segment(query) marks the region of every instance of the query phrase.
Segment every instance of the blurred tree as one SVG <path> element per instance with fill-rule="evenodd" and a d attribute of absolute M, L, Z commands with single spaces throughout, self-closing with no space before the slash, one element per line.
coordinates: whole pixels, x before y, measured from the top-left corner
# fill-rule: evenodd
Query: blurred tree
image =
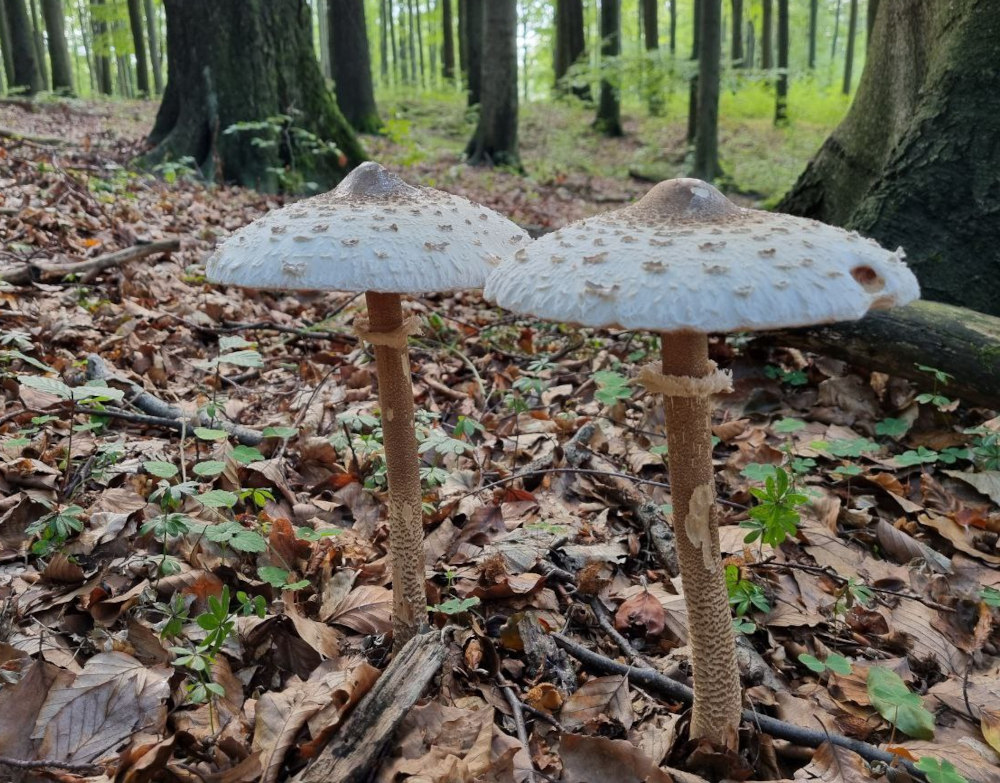
<path fill-rule="evenodd" d="M 461 7 L 464 8 L 464 15 L 461 20 L 460 31 L 463 45 L 468 101 L 468 106 L 479 105 L 481 98 L 484 37 L 483 21 L 484 17 L 484 0 L 464 0 Z M 516 66 L 516 51 L 515 53 L 515 68 Z"/>
<path fill-rule="evenodd" d="M 807 65 L 810 70 L 815 69 L 817 39 L 818 17 L 818 10 L 819 0 L 809 0 L 810 4 L 809 9 L 810 11 L 809 22 L 808 52 Z M 869 0 L 870 5 L 875 0 Z"/>
<path fill-rule="evenodd" d="M 732 21 L 731 28 L 731 60 L 734 67 L 740 68 L 746 66 L 745 59 L 743 41 L 743 21 L 744 17 L 743 0 L 731 0 Z"/>
<path fill-rule="evenodd" d="M 843 95 L 850 95 L 853 78 L 853 66 L 856 36 L 858 21 L 858 0 L 850 0 L 848 29 L 847 34 L 847 40 L 842 91 Z"/>
<path fill-rule="evenodd" d="M 110 49 L 110 40 L 108 22 L 108 11 L 105 0 L 91 0 L 90 7 L 91 24 L 93 32 L 93 43 L 95 63 L 95 78 L 99 92 L 105 95 L 113 95 L 113 88 Z"/>
<path fill-rule="evenodd" d="M 38 0 L 28 0 L 28 7 L 30 12 L 36 62 L 38 67 L 42 85 L 42 89 L 47 91 L 51 89 L 46 55 L 45 34 L 37 4 Z"/>
<path fill-rule="evenodd" d="M 136 87 L 140 96 L 146 98 L 150 96 L 149 74 L 146 57 L 145 34 L 143 22 L 143 15 L 141 0 L 127 0 L 128 15 L 136 62 Z"/>
<path fill-rule="evenodd" d="M 364 0 L 327 0 L 329 39 L 331 50 L 331 66 L 338 106 L 346 119 L 357 131 L 365 133 L 376 133 L 383 127 L 376 108 L 371 71 L 369 47 L 365 17 Z"/>
<path fill-rule="evenodd" d="M 2 55 L 2 63 L 6 80 L 9 85 L 13 85 L 16 80 L 13 59 L 13 45 L 7 18 L 7 13 L 5 0 L 0 0 L 0 55 Z"/>
<path fill-rule="evenodd" d="M 556 0 L 555 14 L 554 51 L 553 61 L 556 91 L 563 94 L 568 90 L 578 98 L 589 103 L 592 99 L 591 87 L 586 79 L 568 77 L 571 67 L 584 57 L 586 46 L 584 26 L 584 17 L 582 0 Z"/>
<path fill-rule="evenodd" d="M 41 7 L 45 23 L 52 78 L 51 82 L 53 91 L 67 93 L 73 93 L 73 76 L 69 52 L 65 32 L 65 14 L 62 0 L 41 0 Z"/>
<path fill-rule="evenodd" d="M 983 65 L 995 61 L 1000 20 L 1000 3 L 977 0 L 897 0 L 879 3 L 868 56 L 850 112 L 821 148 L 778 209 L 858 230 L 888 247 L 905 246 L 909 264 L 920 280 L 924 297 L 1000 315 L 1000 277 L 997 273 L 997 249 L 1000 245 L 1000 91 L 1000 69 Z"/>
<path fill-rule="evenodd" d="M 339 180 L 348 169 L 365 160 L 364 152 L 327 88 L 314 53 L 309 5 L 297 0 L 166 0 L 168 80 L 163 98 L 149 141 L 155 146 L 142 160 L 147 165 L 189 159 L 209 178 L 272 191 L 282 185 L 282 175 L 290 170 L 298 177 L 325 187 Z M 302 146 L 314 147 L 333 143 L 338 150 L 305 155 Z"/>
<path fill-rule="evenodd" d="M 658 55 L 659 49 L 659 37 L 658 0 L 642 0 L 642 22 L 645 48 L 648 62 L 651 67 L 643 72 L 648 77 L 644 86 L 647 95 L 649 112 L 653 116 L 659 116 L 663 114 L 665 104 L 664 91 L 663 67 Z"/>
<path fill-rule="evenodd" d="M 30 96 L 44 88 L 37 61 L 32 29 L 25 0 L 5 0 L 6 19 L 9 32 L 11 57 L 13 68 L 13 78 L 9 79 L 11 89 Z"/>
<path fill-rule="evenodd" d="M 700 0 L 699 59 L 695 146 L 692 176 L 710 182 L 722 174 L 718 156 L 718 110 L 720 94 L 721 22 L 721 0 Z"/>
<path fill-rule="evenodd" d="M 787 103 L 789 72 L 789 9 L 788 0 L 777 0 L 778 7 L 777 30 L 777 61 L 778 71 L 776 83 L 775 125 L 781 125 L 787 123 Z"/>
<path fill-rule="evenodd" d="M 442 75 L 446 81 L 453 82 L 455 75 L 455 56 L 453 26 L 453 20 L 451 0 L 442 0 L 441 4 L 442 12 Z"/>
<path fill-rule="evenodd" d="M 769 70 L 774 67 L 773 46 L 773 0 L 763 0 L 762 20 L 761 29 L 761 57 L 762 55 L 761 67 L 765 70 Z"/>
<path fill-rule="evenodd" d="M 619 85 L 620 71 L 617 64 L 617 59 L 621 52 L 621 0 L 600 0 L 601 65 L 602 78 L 601 79 L 597 114 L 593 124 L 594 128 L 606 136 L 615 137 L 624 135 L 621 123 L 620 83 Z"/>
<path fill-rule="evenodd" d="M 157 95 L 162 94 L 164 89 L 162 71 L 162 61 L 159 38 L 157 15 L 153 0 L 144 0 L 145 15 L 148 37 L 150 62 L 152 70 L 154 89 Z"/>
<path fill-rule="evenodd" d="M 483 30 L 489 30 L 489 35 L 483 35 L 480 114 L 476 130 L 466 149 L 467 160 L 474 165 L 500 165 L 520 168 L 518 144 L 517 41 L 517 0 L 489 0 L 485 4 L 483 19 Z"/>

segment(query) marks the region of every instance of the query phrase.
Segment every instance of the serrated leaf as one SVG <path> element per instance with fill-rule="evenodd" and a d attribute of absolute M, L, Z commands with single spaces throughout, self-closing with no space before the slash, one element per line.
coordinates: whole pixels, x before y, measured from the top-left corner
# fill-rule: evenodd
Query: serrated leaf
<path fill-rule="evenodd" d="M 251 368 L 263 367 L 263 359 L 260 353 L 255 350 L 240 350 L 220 355 L 216 361 L 240 367 Z"/>
<path fill-rule="evenodd" d="M 44 376 L 28 375 L 20 375 L 16 377 L 20 384 L 58 397 L 65 400 L 71 399 L 73 395 L 73 391 L 68 385 L 57 379 Z"/>
<path fill-rule="evenodd" d="M 169 479 L 174 477 L 179 473 L 178 468 L 173 464 L 166 461 L 147 461 L 143 463 L 144 469 L 150 474 L 160 478 Z"/>
<path fill-rule="evenodd" d="M 239 463 L 245 465 L 264 460 L 264 455 L 258 449 L 243 445 L 238 445 L 231 451 L 231 455 L 234 460 Z"/>
<path fill-rule="evenodd" d="M 867 680 L 867 690 L 872 705 L 884 719 L 895 725 L 898 730 L 916 739 L 932 739 L 934 735 L 934 722 L 933 715 L 923 707 L 920 697 L 909 691 L 905 683 L 894 671 L 881 666 L 874 666 L 869 669 Z"/>
<path fill-rule="evenodd" d="M 226 462 L 215 460 L 207 460 L 194 464 L 193 471 L 197 476 L 213 477 L 222 473 L 226 467 Z"/>
<path fill-rule="evenodd" d="M 228 437 L 228 433 L 224 430 L 211 428 L 197 427 L 194 431 L 195 436 L 201 440 L 214 441 L 222 440 Z"/>
<path fill-rule="evenodd" d="M 267 543 L 261 534 L 254 531 L 246 530 L 238 533 L 232 537 L 229 543 L 232 548 L 242 552 L 250 552 L 257 553 L 266 551 L 267 547 Z"/>
<path fill-rule="evenodd" d="M 235 506 L 238 501 L 238 495 L 228 491 L 215 489 L 195 496 L 196 500 L 206 507 L 211 508 L 231 508 Z"/>
<path fill-rule="evenodd" d="M 262 433 L 264 438 L 278 438 L 285 439 L 293 437 L 298 433 L 298 429 L 293 427 L 278 426 L 276 427 L 269 426 L 264 428 Z"/>
<path fill-rule="evenodd" d="M 262 566 L 257 569 L 258 576 L 264 581 L 275 587 L 281 587 L 285 586 L 290 572 L 282 568 L 271 566 Z"/>

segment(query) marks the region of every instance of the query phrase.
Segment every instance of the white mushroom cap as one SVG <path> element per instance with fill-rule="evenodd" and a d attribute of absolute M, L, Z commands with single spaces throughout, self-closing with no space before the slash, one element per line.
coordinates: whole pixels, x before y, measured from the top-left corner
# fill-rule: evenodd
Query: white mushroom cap
<path fill-rule="evenodd" d="M 213 282 L 259 289 L 370 291 L 386 293 L 423 293 L 482 287 L 493 266 L 527 242 L 528 237 L 519 227 L 494 211 L 460 197 L 429 188 L 411 186 L 376 163 L 368 161 L 352 171 L 334 190 L 270 212 L 225 240 L 207 263 L 207 278 Z"/>
<path fill-rule="evenodd" d="M 513 253 L 488 277 L 485 297 L 512 311 L 594 327 L 615 326 L 663 331 L 689 330 L 702 332 L 758 330 L 858 319 L 868 311 L 904 304 L 919 297 L 918 281 L 902 261 L 903 250 L 887 251 L 870 239 L 816 221 L 737 207 L 710 184 L 694 179 L 677 179 L 659 183 L 634 205 L 572 224 L 546 235 Z"/>

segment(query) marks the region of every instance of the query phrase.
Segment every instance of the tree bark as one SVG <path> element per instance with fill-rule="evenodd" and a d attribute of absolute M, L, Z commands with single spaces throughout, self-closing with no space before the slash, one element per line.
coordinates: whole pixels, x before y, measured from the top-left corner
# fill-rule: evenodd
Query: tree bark
<path fill-rule="evenodd" d="M 867 8 L 866 31 L 866 48 L 870 41 L 872 32 L 874 28 L 875 22 L 878 12 L 879 4 L 880 6 L 879 0 L 868 0 Z"/>
<path fill-rule="evenodd" d="M 328 0 L 328 26 L 331 51 L 331 65 L 337 103 L 345 118 L 357 131 L 365 133 L 377 133 L 382 126 L 376 107 L 371 73 L 370 56 L 364 9 L 364 0 Z"/>
<path fill-rule="evenodd" d="M 761 29 L 761 52 L 762 60 L 761 65 L 764 70 L 769 70 L 774 67 L 773 48 L 773 0 L 763 0 L 762 24 Z"/>
<path fill-rule="evenodd" d="M 158 28 L 156 11 L 152 0 L 144 0 L 146 25 L 149 44 L 149 51 L 153 80 L 154 89 L 157 95 L 161 95 L 164 88 L 162 70 L 162 61 L 160 49 Z"/>
<path fill-rule="evenodd" d="M 651 116 L 662 116 L 665 107 L 663 75 L 662 64 L 658 55 L 659 47 L 658 24 L 658 0 L 642 0 L 642 14 L 644 41 L 648 66 L 646 70 L 647 78 L 644 88 L 647 94 L 649 111 Z"/>
<path fill-rule="evenodd" d="M 288 166 L 303 180 L 328 185 L 338 181 L 349 168 L 365 160 L 364 152 L 325 85 L 313 48 L 309 6 L 299 0 L 166 0 L 168 83 L 149 142 L 156 146 L 144 159 L 147 166 L 190 156 L 207 177 L 273 192 L 280 184 L 277 172 Z M 264 122 L 269 117 L 292 112 L 294 125 L 336 145 L 340 153 L 305 154 L 288 146 L 287 137 L 272 130 L 224 132 L 239 122 Z M 262 134 L 277 144 L 265 149 L 252 143 Z"/>
<path fill-rule="evenodd" d="M 108 25 L 105 16 L 105 0 L 91 0 L 90 11 L 93 34 L 93 43 L 97 86 L 100 93 L 106 95 L 113 95 L 113 86 Z"/>
<path fill-rule="evenodd" d="M 732 19 L 731 42 L 731 60 L 734 67 L 739 68 L 746 67 L 743 40 L 743 0 L 731 0 Z"/>
<path fill-rule="evenodd" d="M 574 79 L 567 79 L 570 68 L 585 55 L 586 43 L 582 0 L 557 0 L 555 12 L 555 39 L 554 68 L 556 92 L 564 95 L 568 90 L 578 98 L 589 103 L 592 99 L 590 87 L 586 80 Z"/>
<path fill-rule="evenodd" d="M 43 86 L 36 56 L 32 30 L 25 0 L 5 0 L 6 12 L 11 44 L 11 53 L 13 68 L 13 77 L 10 81 L 11 89 L 27 95 L 32 95 L 41 90 Z"/>
<path fill-rule="evenodd" d="M 455 55 L 452 11 L 451 0 L 442 0 L 442 31 L 443 35 L 442 52 L 442 73 L 445 80 L 450 83 L 454 81 L 455 73 Z"/>
<path fill-rule="evenodd" d="M 420 86 L 426 87 L 426 78 L 422 26 L 422 16 L 420 6 L 418 1 L 415 15 L 411 4 L 411 20 L 415 20 L 417 47 L 419 64 Z"/>
<path fill-rule="evenodd" d="M 467 104 L 470 108 L 481 103 L 484 36 L 483 22 L 484 16 L 484 0 L 465 0 L 465 6 L 466 16 L 464 25 L 467 72 Z"/>
<path fill-rule="evenodd" d="M 721 0 L 701 0 L 700 48 L 694 162 L 691 176 L 711 182 L 722 173 L 718 157 L 718 112 L 720 92 L 721 27 Z"/>
<path fill-rule="evenodd" d="M 787 101 L 789 76 L 788 72 L 789 56 L 789 11 L 788 0 L 777 0 L 778 7 L 777 46 L 778 73 L 776 84 L 775 125 L 781 125 L 787 123 Z"/>
<path fill-rule="evenodd" d="M 842 92 L 845 95 L 850 95 L 853 78 L 853 65 L 855 49 L 855 44 L 858 20 L 858 0 L 850 0 L 849 21 L 848 26 L 846 51 Z"/>
<path fill-rule="evenodd" d="M 326 0 L 316 0 L 316 9 L 319 37 L 319 54 L 321 70 L 325 78 L 332 80 L 331 46 L 330 39 L 329 8 Z"/>
<path fill-rule="evenodd" d="M 686 139 L 689 144 L 694 144 L 697 132 L 698 73 L 696 69 L 691 78 L 689 86 L 689 98 L 688 117 Z M 692 50 L 691 61 L 698 61 L 700 56 L 701 26 L 701 11 L 704 0 L 692 0 L 692 18 L 693 22 L 692 37 Z"/>
<path fill-rule="evenodd" d="M 1000 28 L 1000 4 L 979 0 L 956 0 L 945 5 L 931 0 L 897 0 L 879 8 L 868 58 L 848 115 L 824 144 L 778 209 L 855 229 L 892 248 L 901 244 L 908 250 L 908 262 L 921 283 L 924 298 L 965 306 L 995 315 L 1000 313 L 1000 277 L 996 272 L 997 249 L 1000 245 L 1000 150 L 1000 69 L 982 67 L 996 57 L 996 30 Z"/>
<path fill-rule="evenodd" d="M 670 0 L 670 2 L 669 43 L 670 52 L 672 56 L 676 54 L 676 39 L 677 17 L 677 0 Z"/>
<path fill-rule="evenodd" d="M 593 124 L 595 129 L 609 137 L 619 137 L 624 135 L 621 122 L 620 88 L 617 59 L 621 52 L 621 7 L 620 0 L 600 0 L 600 23 L 602 64 L 601 69 L 602 74 L 596 118 Z M 607 58 L 616 58 L 609 66 Z M 615 74 L 608 74 L 613 69 Z"/>
<path fill-rule="evenodd" d="M 964 402 L 1000 410 L 1000 388 L 995 380 L 1000 376 L 1000 319 L 964 308 L 922 300 L 906 306 L 886 311 L 872 311 L 863 320 L 765 333 L 758 338 L 777 345 L 800 348 L 837 358 L 858 366 L 913 380 L 921 387 L 931 387 L 934 379 L 916 366 L 928 364 L 953 376 L 943 392 Z"/>
<path fill-rule="evenodd" d="M 808 56 L 807 63 L 810 70 L 815 69 L 816 59 L 818 11 L 819 0 L 810 0 L 809 32 L 808 45 Z M 869 0 L 870 5 L 875 0 Z"/>
<path fill-rule="evenodd" d="M 41 0 L 47 35 L 48 48 L 51 67 L 53 92 L 73 93 L 73 79 L 71 63 L 65 32 L 65 15 L 62 0 Z"/>
<path fill-rule="evenodd" d="M 51 84 L 46 59 L 45 35 L 39 10 L 37 4 L 38 0 L 28 0 L 35 48 L 35 54 L 42 83 L 42 89 L 47 91 L 51 88 Z"/>
<path fill-rule="evenodd" d="M 517 40 L 517 0 L 488 0 L 483 15 L 482 96 L 478 126 L 466 150 L 469 163 L 479 165 L 500 165 L 520 168 L 518 143 Z"/>
<path fill-rule="evenodd" d="M 0 0 L 0 54 L 2 54 L 2 63 L 7 84 L 13 86 L 16 80 L 13 57 L 13 45 L 8 20 L 6 5 L 6 0 Z"/>
<path fill-rule="evenodd" d="M 131 34 L 135 51 L 136 65 L 136 86 L 140 96 L 146 98 L 150 96 L 149 74 L 147 65 L 144 28 L 141 0 L 128 0 L 128 11 Z"/>
<path fill-rule="evenodd" d="M 458 40 L 458 67 L 461 74 L 463 84 L 467 87 L 468 81 L 467 40 L 467 0 L 457 0 L 458 30 L 457 38 Z"/>

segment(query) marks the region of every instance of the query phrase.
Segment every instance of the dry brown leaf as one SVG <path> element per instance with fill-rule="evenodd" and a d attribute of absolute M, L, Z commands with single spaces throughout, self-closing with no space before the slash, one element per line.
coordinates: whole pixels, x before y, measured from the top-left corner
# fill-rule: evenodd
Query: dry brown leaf
<path fill-rule="evenodd" d="M 1000 783 L 1000 756 L 984 743 L 970 740 L 945 743 L 929 741 L 910 741 L 902 744 L 906 749 L 919 758 L 927 757 L 949 761 L 955 766 L 956 770 L 968 780 L 977 783 Z"/>
<path fill-rule="evenodd" d="M 338 631 L 326 624 L 303 616 L 291 592 L 285 591 L 283 595 L 286 616 L 290 619 L 299 637 L 324 658 L 334 658 L 340 654 L 341 642 L 341 635 Z"/>
<path fill-rule="evenodd" d="M 592 678 L 567 698 L 560 713 L 560 721 L 570 731 L 583 728 L 593 731 L 601 724 L 611 722 L 630 730 L 635 718 L 629 695 L 627 678 L 620 675 Z"/>
<path fill-rule="evenodd" d="M 994 750 L 1000 753 L 1000 710 L 983 710 L 981 713 L 981 730 L 984 738 Z"/>
<path fill-rule="evenodd" d="M 810 764 L 796 771 L 793 780 L 812 781 L 820 781 L 824 783 L 871 783 L 872 779 L 869 769 L 863 758 L 859 754 L 825 741 L 815 752 Z"/>
<path fill-rule="evenodd" d="M 603 737 L 593 737 L 574 734 L 564 734 L 560 740 L 559 751 L 564 769 L 564 779 L 579 783 L 673 783 L 673 777 L 661 770 L 633 744 L 625 740 L 613 740 Z"/>
<path fill-rule="evenodd" d="M 662 604 L 647 590 L 643 590 L 622 603 L 615 614 L 615 626 L 617 630 L 624 632 L 634 629 L 639 629 L 648 636 L 654 637 L 659 635 L 663 632 L 665 624 L 665 613 Z"/>
<path fill-rule="evenodd" d="M 560 709 L 564 702 L 563 695 L 555 686 L 550 683 L 541 683 L 528 690 L 524 697 L 524 702 L 536 709 L 552 712 Z"/>
<path fill-rule="evenodd" d="M 950 542 L 956 549 L 993 565 L 1000 565 L 1000 555 L 978 548 L 974 544 L 976 538 L 974 529 L 963 528 L 949 517 L 927 513 L 918 516 L 918 521 L 922 524 L 935 530 Z M 990 547 L 996 552 L 995 543 Z"/>
<path fill-rule="evenodd" d="M 328 621 L 342 625 L 362 634 L 376 634 L 388 632 L 391 628 L 392 592 L 384 588 L 370 585 L 363 585 L 353 589 L 329 616 Z"/>
<path fill-rule="evenodd" d="M 324 662 L 313 672 L 305 686 L 312 693 L 316 695 L 324 706 L 307 720 L 312 740 L 304 744 L 300 750 L 304 757 L 311 757 L 318 753 L 334 731 L 339 727 L 344 717 L 372 688 L 380 675 L 380 671 L 361 658 Z"/>
<path fill-rule="evenodd" d="M 31 739 L 31 730 L 50 690 L 72 681 L 73 675 L 43 661 L 35 661 L 25 672 L 17 683 L 0 688 L 0 756 L 25 759 L 36 758 L 34 744 Z"/>
<path fill-rule="evenodd" d="M 71 684 L 51 689 L 37 717 L 32 738 L 42 740 L 39 750 L 40 757 L 83 763 L 94 761 L 113 749 L 139 729 L 159 731 L 163 729 L 166 716 L 165 702 L 169 694 L 169 679 L 174 670 L 165 666 L 146 667 L 136 659 L 122 653 L 99 653 L 88 660 L 82 671 Z"/>
<path fill-rule="evenodd" d="M 948 558 L 899 529 L 880 519 L 876 525 L 876 532 L 879 542 L 896 561 L 905 564 L 915 559 L 922 560 L 935 570 L 941 573 L 951 573 L 953 569 Z"/>

